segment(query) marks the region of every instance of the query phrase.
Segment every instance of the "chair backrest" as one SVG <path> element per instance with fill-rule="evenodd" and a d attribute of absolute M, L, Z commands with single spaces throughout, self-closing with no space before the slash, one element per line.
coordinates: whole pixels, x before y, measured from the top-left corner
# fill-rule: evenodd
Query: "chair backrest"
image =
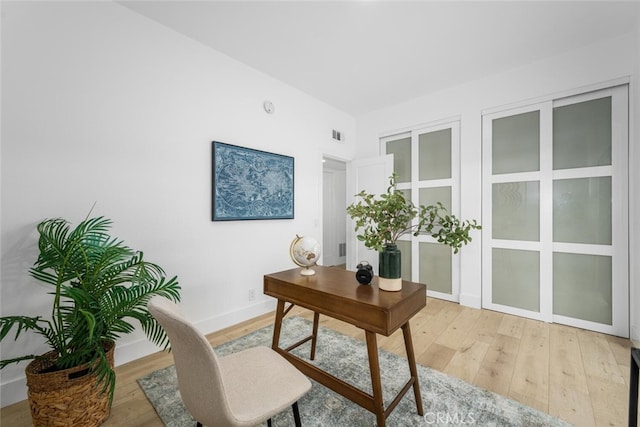
<path fill-rule="evenodd" d="M 169 338 L 174 359 L 180 392 L 185 405 L 193 417 L 202 424 L 209 425 L 219 424 L 223 425 L 232 423 L 233 417 L 228 405 L 217 357 L 210 344 L 202 333 L 197 329 L 183 316 L 176 304 L 165 298 L 158 296 L 153 296 L 147 304 L 149 311 L 161 325 Z"/>

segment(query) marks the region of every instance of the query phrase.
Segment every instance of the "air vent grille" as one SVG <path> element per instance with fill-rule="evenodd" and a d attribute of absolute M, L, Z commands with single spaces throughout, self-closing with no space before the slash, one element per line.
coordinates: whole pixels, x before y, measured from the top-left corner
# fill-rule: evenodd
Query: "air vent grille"
<path fill-rule="evenodd" d="M 332 139 L 335 141 L 340 142 L 344 142 L 345 137 L 343 132 L 333 129 L 332 132 Z"/>

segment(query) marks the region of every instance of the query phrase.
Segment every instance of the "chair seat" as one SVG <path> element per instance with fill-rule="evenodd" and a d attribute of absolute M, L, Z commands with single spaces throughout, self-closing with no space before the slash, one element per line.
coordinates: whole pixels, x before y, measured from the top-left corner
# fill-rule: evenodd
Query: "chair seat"
<path fill-rule="evenodd" d="M 240 424 L 250 425 L 262 422 L 279 413 L 290 406 L 306 393 L 311 387 L 311 383 L 306 376 L 299 371 L 279 354 L 269 348 L 263 346 L 248 349 L 243 351 L 219 358 L 223 383 L 227 392 L 227 396 L 231 412 Z"/>

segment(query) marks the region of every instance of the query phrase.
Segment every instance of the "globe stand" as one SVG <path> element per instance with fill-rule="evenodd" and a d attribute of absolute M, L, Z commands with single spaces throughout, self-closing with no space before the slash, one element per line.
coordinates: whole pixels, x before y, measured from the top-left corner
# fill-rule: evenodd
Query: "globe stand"
<path fill-rule="evenodd" d="M 310 267 L 306 266 L 307 267 L 302 268 L 300 272 L 301 275 L 306 276 L 311 276 L 316 274 L 316 272 L 312 269 Z"/>

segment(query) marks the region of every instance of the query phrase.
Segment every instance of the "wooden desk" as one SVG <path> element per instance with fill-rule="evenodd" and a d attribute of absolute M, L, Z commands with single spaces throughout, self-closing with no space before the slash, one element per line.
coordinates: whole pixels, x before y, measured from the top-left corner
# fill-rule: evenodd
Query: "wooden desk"
<path fill-rule="evenodd" d="M 271 274 L 264 275 L 264 293 L 278 299 L 272 345 L 273 349 L 282 355 L 303 373 L 368 410 L 376 414 L 378 426 L 383 427 L 386 419 L 409 389 L 413 388 L 418 414 L 424 415 L 409 321 L 412 317 L 426 305 L 426 285 L 404 281 L 402 290 L 397 292 L 385 292 L 378 289 L 376 276 L 370 286 L 358 284 L 354 273 L 343 269 L 317 266 L 313 276 L 302 276 L 299 268 Z M 372 384 L 373 395 L 364 392 L 290 353 L 292 349 L 310 340 L 312 341 L 310 359 L 314 360 L 318 325 L 319 313 L 353 324 L 365 331 Z M 400 328 L 402 328 L 411 377 L 393 401 L 384 409 L 376 333 L 388 336 Z M 295 304 L 314 311 L 313 334 L 285 349 L 280 348 L 279 343 L 282 319 Z M 289 307 L 285 309 L 285 302 L 290 302 Z"/>

